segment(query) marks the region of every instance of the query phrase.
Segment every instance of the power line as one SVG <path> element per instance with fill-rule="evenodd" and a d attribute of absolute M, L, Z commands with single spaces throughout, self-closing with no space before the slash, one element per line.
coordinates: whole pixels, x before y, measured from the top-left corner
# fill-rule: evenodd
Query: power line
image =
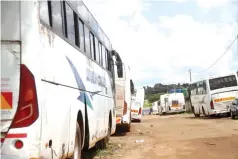
<path fill-rule="evenodd" d="M 212 67 L 225 55 L 234 43 L 238 38 L 238 33 L 235 38 L 227 48 L 223 54 L 212 64 L 207 68 L 201 71 L 196 73 L 196 74 L 204 72 Z"/>

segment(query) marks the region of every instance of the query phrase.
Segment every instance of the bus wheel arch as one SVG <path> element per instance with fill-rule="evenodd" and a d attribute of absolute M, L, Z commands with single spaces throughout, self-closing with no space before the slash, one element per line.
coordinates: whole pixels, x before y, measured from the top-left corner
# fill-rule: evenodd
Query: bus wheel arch
<path fill-rule="evenodd" d="M 77 123 L 79 127 L 79 129 L 82 131 L 80 132 L 81 138 L 81 145 L 82 143 L 81 147 L 82 147 L 85 140 L 83 139 L 85 138 L 84 134 L 85 136 L 84 131 L 85 133 L 84 129 L 83 118 L 82 113 L 83 112 L 79 111 L 77 117 Z"/>
<path fill-rule="evenodd" d="M 76 128 L 75 139 L 74 148 L 74 152 L 72 158 L 75 159 L 81 159 L 82 153 L 82 142 L 83 144 L 82 140 L 81 135 L 82 137 L 82 130 L 80 126 L 79 127 L 79 122 L 76 122 Z"/>

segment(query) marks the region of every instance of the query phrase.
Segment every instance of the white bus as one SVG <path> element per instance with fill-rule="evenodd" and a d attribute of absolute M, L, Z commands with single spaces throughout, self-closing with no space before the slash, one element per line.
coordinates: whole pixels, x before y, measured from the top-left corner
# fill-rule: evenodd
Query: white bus
<path fill-rule="evenodd" d="M 118 53 L 114 50 L 113 49 L 113 54 L 116 58 L 116 61 L 122 63 L 121 67 L 115 67 L 115 72 L 117 72 L 117 74 L 115 74 L 115 79 L 116 99 L 116 120 L 117 128 L 119 129 L 123 129 L 127 131 L 130 131 L 131 121 L 131 115 L 130 111 L 131 109 L 132 93 L 133 89 L 131 83 L 130 69 L 129 66 L 123 63 L 122 62 L 120 57 Z"/>
<path fill-rule="evenodd" d="M 160 115 L 164 115 L 165 114 L 169 111 L 169 106 L 168 108 L 169 105 L 168 100 L 169 94 L 164 94 L 160 96 L 160 105 L 158 109 Z"/>
<path fill-rule="evenodd" d="M 1 157 L 6 159 L 29 158 L 66 158 L 71 156 L 75 159 L 80 159 L 82 148 L 89 149 L 97 144 L 104 148 L 108 137 L 115 132 L 116 126 L 114 71 L 111 52 L 112 48 L 109 40 L 97 23 L 82 1 L 3 1 L 1 4 L 1 115 Z"/>
<path fill-rule="evenodd" d="M 190 97 L 192 106 L 193 114 L 194 112 L 195 117 L 199 117 L 201 113 L 202 114 L 206 116 L 221 114 L 226 113 L 229 115 L 230 113 L 229 103 L 238 96 L 238 95 L 237 74 L 232 74 L 226 76 L 211 78 L 207 78 L 207 79 L 196 82 L 190 84 L 190 89 L 191 93 Z"/>
<path fill-rule="evenodd" d="M 170 113 L 174 113 L 179 112 L 177 113 L 184 112 L 185 112 L 185 101 L 184 94 L 182 93 L 172 93 L 168 95 L 168 112 Z"/>
<path fill-rule="evenodd" d="M 160 102 L 156 101 L 152 103 L 152 114 L 153 114 L 157 115 L 158 113 L 158 106 L 159 108 L 158 103 Z"/>
<path fill-rule="evenodd" d="M 145 91 L 143 87 L 141 88 L 136 88 L 136 90 L 134 94 L 135 96 L 135 98 L 132 104 L 131 111 L 132 121 L 135 121 L 133 120 L 141 122 L 142 117 L 142 113 L 144 104 Z"/>

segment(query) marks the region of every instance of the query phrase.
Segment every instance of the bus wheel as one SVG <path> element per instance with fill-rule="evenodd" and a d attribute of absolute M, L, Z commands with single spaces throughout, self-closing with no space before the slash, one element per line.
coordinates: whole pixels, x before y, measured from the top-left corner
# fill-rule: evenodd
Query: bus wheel
<path fill-rule="evenodd" d="M 82 147 L 81 134 L 81 130 L 77 121 L 76 128 L 75 143 L 74 150 L 73 159 L 81 159 L 81 153 Z"/>
<path fill-rule="evenodd" d="M 226 116 L 231 117 L 231 111 L 226 114 L 228 115 Z"/>
<path fill-rule="evenodd" d="M 200 117 L 200 114 L 195 114 L 194 113 L 195 117 Z"/>
<path fill-rule="evenodd" d="M 111 132 L 112 122 L 111 121 L 111 117 L 109 114 L 108 128 L 108 130 L 107 135 L 105 139 L 105 143 L 104 147 L 106 148 L 107 144 L 109 143 Z"/>
<path fill-rule="evenodd" d="M 204 108 L 205 107 L 202 107 L 203 115 L 206 117 L 208 117 L 208 115 L 206 115 Z"/>
<path fill-rule="evenodd" d="M 111 119 L 109 118 L 111 118 L 109 114 L 108 128 L 107 132 L 107 136 L 103 139 L 98 142 L 98 147 L 99 149 L 103 149 L 107 148 L 107 144 L 109 143 L 111 132 Z"/>
<path fill-rule="evenodd" d="M 198 114 L 196 114 L 193 106 L 192 107 L 192 111 L 195 117 L 200 117 L 200 113 Z"/>

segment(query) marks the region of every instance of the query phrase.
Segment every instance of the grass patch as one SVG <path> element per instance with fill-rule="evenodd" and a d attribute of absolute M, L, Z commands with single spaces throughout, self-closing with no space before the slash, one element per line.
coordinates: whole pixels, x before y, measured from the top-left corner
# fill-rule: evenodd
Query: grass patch
<path fill-rule="evenodd" d="M 83 158 L 84 159 L 89 159 L 98 158 L 106 156 L 112 156 L 114 153 L 115 152 L 119 149 L 121 148 L 117 145 L 120 145 L 115 143 L 110 143 L 108 144 L 106 149 L 99 149 L 93 148 L 85 152 L 84 151 Z"/>

